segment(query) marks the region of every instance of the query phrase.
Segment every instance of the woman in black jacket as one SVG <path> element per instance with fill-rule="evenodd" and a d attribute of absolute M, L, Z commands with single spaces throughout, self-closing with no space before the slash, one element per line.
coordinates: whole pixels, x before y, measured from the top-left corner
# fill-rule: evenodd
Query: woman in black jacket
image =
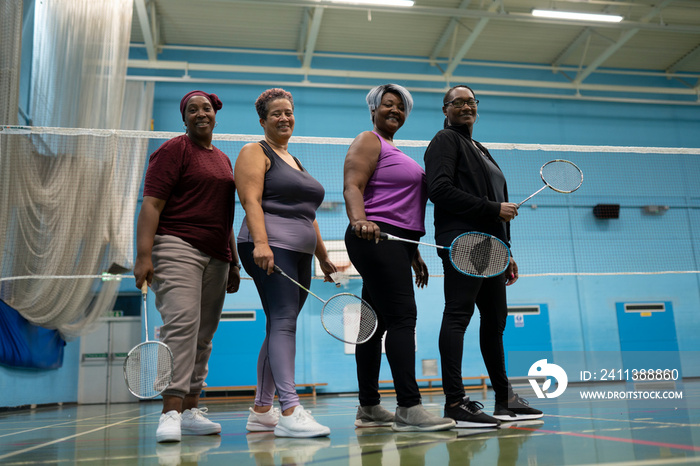
<path fill-rule="evenodd" d="M 543 412 L 528 406 L 528 402 L 514 393 L 506 375 L 503 338 L 507 315 L 506 288 L 518 280 L 518 268 L 512 256 L 504 274 L 489 278 L 478 278 L 465 275 L 454 269 L 444 249 L 439 251 L 443 261 L 445 305 L 439 340 L 444 394 L 446 398 L 445 416 L 455 419 L 458 427 L 496 427 L 503 421 L 540 418 Z M 449 89 L 444 98 L 445 128 L 435 135 L 425 153 L 425 163 L 429 198 L 434 204 L 436 244 L 449 246 L 456 236 L 469 231 L 477 231 L 493 235 L 510 246 L 510 223 L 518 214 L 517 205 L 508 201 L 507 185 L 504 175 L 485 147 L 471 138 L 473 126 L 477 117 L 477 101 L 472 89 L 463 84 Z M 483 405 L 466 397 L 461 374 L 464 334 L 477 305 L 481 315 L 480 348 L 496 397 L 493 417 L 482 412 Z"/>

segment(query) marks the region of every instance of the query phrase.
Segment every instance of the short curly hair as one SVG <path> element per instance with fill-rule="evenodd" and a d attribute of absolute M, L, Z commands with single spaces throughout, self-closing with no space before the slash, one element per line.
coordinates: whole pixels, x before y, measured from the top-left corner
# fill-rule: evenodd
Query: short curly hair
<path fill-rule="evenodd" d="M 265 120 L 267 118 L 269 102 L 277 99 L 284 98 L 288 100 L 291 104 L 294 110 L 294 101 L 291 93 L 281 88 L 272 88 L 265 91 L 259 96 L 255 102 L 255 107 L 259 117 Z"/>

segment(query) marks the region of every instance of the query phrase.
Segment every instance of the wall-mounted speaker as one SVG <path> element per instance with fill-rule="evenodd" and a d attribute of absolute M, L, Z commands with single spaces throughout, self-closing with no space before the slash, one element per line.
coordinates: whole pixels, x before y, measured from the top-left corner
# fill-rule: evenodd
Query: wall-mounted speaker
<path fill-rule="evenodd" d="M 593 213 L 596 218 L 603 219 L 614 219 L 619 218 L 620 206 L 619 204 L 597 204 L 593 209 Z"/>

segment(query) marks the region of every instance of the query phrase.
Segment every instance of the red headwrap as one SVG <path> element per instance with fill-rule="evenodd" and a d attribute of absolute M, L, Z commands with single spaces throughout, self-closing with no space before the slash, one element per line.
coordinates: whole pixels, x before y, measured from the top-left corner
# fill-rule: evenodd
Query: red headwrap
<path fill-rule="evenodd" d="M 180 103 L 180 109 L 184 122 L 185 120 L 185 109 L 188 102 L 191 97 L 199 95 L 206 97 L 210 102 L 215 113 L 223 107 L 223 104 L 216 94 L 209 94 L 200 90 L 194 90 L 187 93 L 182 99 Z"/>

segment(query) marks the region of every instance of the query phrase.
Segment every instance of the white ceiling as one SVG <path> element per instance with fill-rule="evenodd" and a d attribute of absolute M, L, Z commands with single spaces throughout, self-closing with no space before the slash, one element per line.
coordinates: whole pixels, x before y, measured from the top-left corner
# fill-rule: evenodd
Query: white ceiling
<path fill-rule="evenodd" d="M 143 79 L 164 80 L 162 70 L 170 70 L 170 81 L 206 74 L 208 82 L 251 82 L 243 73 L 252 72 L 261 83 L 300 82 L 308 86 L 329 86 L 328 78 L 343 78 L 345 87 L 367 87 L 362 79 L 399 81 L 413 88 L 442 90 L 451 82 L 464 81 L 490 89 L 492 94 L 531 95 L 557 94 L 562 98 L 671 102 L 697 106 L 700 96 L 700 0 L 416 0 L 413 8 L 337 5 L 324 0 L 135 0 L 131 45 L 145 48 L 148 59 L 129 61 L 130 70 L 160 70 Z M 251 55 L 270 54 L 266 64 L 253 67 L 198 59 L 172 60 L 173 52 L 193 48 L 204 52 L 210 47 Z M 530 13 L 534 7 L 584 12 L 602 12 L 623 15 L 623 22 L 615 24 L 570 22 L 534 18 Z M 324 57 L 344 57 L 328 69 Z M 409 72 L 402 71 L 405 60 L 414 64 Z M 611 75 L 624 84 L 609 85 Z M 170 58 L 163 60 L 164 50 Z"/>

